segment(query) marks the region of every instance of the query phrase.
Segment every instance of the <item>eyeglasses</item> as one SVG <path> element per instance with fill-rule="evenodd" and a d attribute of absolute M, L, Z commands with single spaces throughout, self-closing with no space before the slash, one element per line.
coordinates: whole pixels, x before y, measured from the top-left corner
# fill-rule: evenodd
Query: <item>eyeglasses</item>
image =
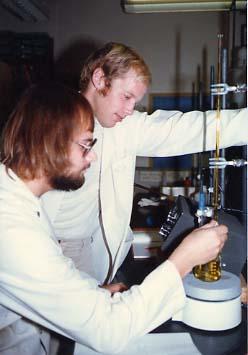
<path fill-rule="evenodd" d="M 86 145 L 86 144 L 81 143 L 77 141 L 73 142 L 77 144 L 82 148 L 83 152 L 83 157 L 86 157 L 87 155 L 91 150 L 97 141 L 97 139 L 96 137 L 93 141 Z"/>

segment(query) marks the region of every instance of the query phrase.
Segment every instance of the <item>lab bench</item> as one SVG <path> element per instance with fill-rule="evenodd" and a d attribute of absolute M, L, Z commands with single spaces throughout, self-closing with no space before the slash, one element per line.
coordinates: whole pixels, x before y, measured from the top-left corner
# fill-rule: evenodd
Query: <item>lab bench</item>
<path fill-rule="evenodd" d="M 242 306 L 242 321 L 240 325 L 232 329 L 227 330 L 223 331 L 213 331 L 199 330 L 188 326 L 181 322 L 174 321 L 170 320 L 166 322 L 153 331 L 153 333 L 179 333 L 186 332 L 190 334 L 193 342 L 202 355 L 245 355 L 248 353 L 247 344 L 247 307 Z"/>

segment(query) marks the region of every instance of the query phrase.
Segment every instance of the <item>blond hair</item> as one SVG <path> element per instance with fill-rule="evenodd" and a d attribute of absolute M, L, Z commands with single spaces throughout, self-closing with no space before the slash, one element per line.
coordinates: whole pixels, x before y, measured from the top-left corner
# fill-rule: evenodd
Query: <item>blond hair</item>
<path fill-rule="evenodd" d="M 82 69 L 80 77 L 80 81 L 79 85 L 82 93 L 86 91 L 95 69 L 100 68 L 103 70 L 105 78 L 105 84 L 106 88 L 110 88 L 112 79 L 123 77 L 130 69 L 133 69 L 138 77 L 144 84 L 148 86 L 151 82 L 151 74 L 148 67 L 143 59 L 136 51 L 129 47 L 123 44 L 119 43 L 110 42 L 101 48 L 92 53 L 85 63 Z"/>

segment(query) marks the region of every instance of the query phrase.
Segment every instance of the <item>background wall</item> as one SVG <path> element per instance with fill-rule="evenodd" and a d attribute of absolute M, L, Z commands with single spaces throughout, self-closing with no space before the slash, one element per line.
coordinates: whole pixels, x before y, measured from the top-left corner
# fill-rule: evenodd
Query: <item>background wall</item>
<path fill-rule="evenodd" d="M 192 89 L 192 83 L 196 84 L 198 79 L 202 80 L 205 92 L 208 90 L 210 65 L 216 65 L 217 57 L 217 34 L 220 32 L 224 33 L 224 42 L 226 47 L 230 47 L 231 20 L 232 16 L 230 13 L 219 13 L 213 12 L 142 14 L 124 14 L 120 6 L 120 0 L 73 0 L 69 2 L 65 0 L 48 0 L 50 11 L 50 21 L 42 23 L 26 23 L 16 19 L 0 7 L 0 30 L 7 30 L 21 32 L 47 32 L 54 38 L 55 74 L 63 75 L 68 82 L 77 85 L 80 68 L 85 57 L 89 54 L 91 50 L 107 41 L 119 41 L 134 47 L 144 58 L 152 72 L 153 82 L 149 92 L 179 92 L 190 93 Z M 242 23 L 246 22 L 246 16 L 238 14 L 236 25 L 238 32 Z M 140 103 L 144 106 L 148 106 L 148 96 Z M 239 32 L 236 39 L 236 45 L 240 45 Z"/>
<path fill-rule="evenodd" d="M 201 79 L 205 93 L 209 91 L 209 73 L 211 64 L 216 66 L 217 61 L 218 33 L 224 33 L 224 45 L 228 50 L 230 63 L 233 45 L 232 35 L 233 31 L 233 14 L 229 12 L 220 13 L 214 12 L 139 14 L 126 14 L 122 11 L 119 0 L 46 0 L 50 10 L 50 20 L 43 23 L 26 23 L 15 18 L 0 6 L 0 30 L 20 32 L 46 32 L 54 39 L 54 73 L 70 85 L 77 86 L 78 82 L 80 69 L 84 60 L 92 50 L 108 41 L 117 41 L 122 42 L 133 47 L 142 55 L 149 66 L 153 77 L 153 82 L 149 93 L 191 93 L 194 83 L 197 92 L 197 84 Z M 1 115 L 5 118 L 3 114 L 12 105 L 8 100 L 8 93 L 12 91 L 8 79 L 12 76 L 5 63 L 0 63 L 0 84 L 4 81 L 4 85 L 0 85 L 0 131 L 1 133 Z M 238 190 L 230 195 L 237 196 L 238 204 L 231 207 L 241 208 L 240 203 L 246 204 L 245 198 L 248 181 L 246 176 L 241 180 L 246 182 L 243 190 L 240 189 L 241 179 L 235 175 L 233 181 Z M 246 23 L 246 12 L 236 12 L 236 21 L 234 46 L 238 48 L 241 44 L 241 25 Z M 234 70 L 236 77 L 241 78 L 241 82 L 245 82 L 246 76 L 245 68 L 247 63 L 240 60 L 239 67 Z M 145 167 L 149 166 L 150 160 L 145 158 L 136 161 L 138 166 Z M 147 109 L 149 103 L 148 94 L 140 104 L 139 109 Z M 245 59 L 246 48 L 242 48 L 241 52 L 235 51 Z M 245 94 L 235 98 L 241 98 L 242 104 L 245 100 Z M 142 183 L 149 184 L 143 177 Z M 149 179 L 153 176 L 149 171 Z"/>

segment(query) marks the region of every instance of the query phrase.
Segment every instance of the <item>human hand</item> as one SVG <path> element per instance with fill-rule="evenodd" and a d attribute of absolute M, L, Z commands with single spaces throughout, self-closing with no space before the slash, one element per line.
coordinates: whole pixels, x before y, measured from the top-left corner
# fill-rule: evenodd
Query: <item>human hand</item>
<path fill-rule="evenodd" d="M 128 289 L 128 288 L 125 284 L 121 282 L 121 283 L 110 284 L 101 286 L 99 286 L 110 291 L 112 296 L 114 294 L 117 292 L 122 292 Z"/>
<path fill-rule="evenodd" d="M 179 272 L 182 278 L 191 271 L 194 266 L 207 263 L 208 262 L 215 259 L 222 249 L 227 238 L 228 228 L 223 225 L 218 225 L 217 222 L 212 220 L 211 222 L 201 227 L 196 229 L 189 234 L 173 252 L 168 259 L 175 265 Z"/>
<path fill-rule="evenodd" d="M 241 273 L 240 277 L 241 285 L 241 297 L 240 295 L 241 301 L 242 303 L 247 305 L 248 303 L 248 290 L 247 283 L 243 275 Z"/>

